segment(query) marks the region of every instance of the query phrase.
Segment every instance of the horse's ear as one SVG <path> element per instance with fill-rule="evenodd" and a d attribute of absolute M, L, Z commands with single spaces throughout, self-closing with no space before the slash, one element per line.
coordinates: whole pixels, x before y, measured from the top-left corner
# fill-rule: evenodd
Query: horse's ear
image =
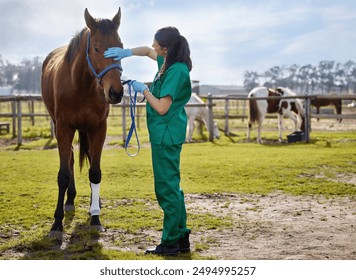
<path fill-rule="evenodd" d="M 96 30 L 97 26 L 97 24 L 95 20 L 89 13 L 87 8 L 86 7 L 84 15 L 86 24 L 89 29 L 93 32 Z"/>
<path fill-rule="evenodd" d="M 117 25 L 117 29 L 120 25 L 121 19 L 121 9 L 120 7 L 117 13 L 113 18 L 112 21 Z"/>

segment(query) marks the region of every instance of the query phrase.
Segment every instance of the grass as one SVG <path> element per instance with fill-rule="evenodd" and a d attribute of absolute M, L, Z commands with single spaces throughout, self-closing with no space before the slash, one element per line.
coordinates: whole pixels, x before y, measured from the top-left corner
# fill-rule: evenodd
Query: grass
<path fill-rule="evenodd" d="M 116 250 L 114 246 L 135 246 L 145 230 L 155 231 L 160 236 L 162 213 L 156 202 L 154 193 L 150 151 L 147 132 L 143 123 L 139 131 L 142 146 L 139 156 L 132 158 L 127 156 L 122 147 L 122 140 L 111 137 L 120 133 L 118 120 L 111 119 L 108 132 L 110 149 L 103 150 L 101 195 L 103 200 L 102 221 L 110 232 L 107 236 L 111 245 L 107 247 L 96 234 L 87 230 L 90 192 L 86 167 L 81 174 L 76 164 L 76 179 L 77 192 L 75 216 L 67 216 L 65 220 L 67 244 L 65 248 L 47 237 L 53 218 L 53 213 L 57 198 L 56 178 L 59 166 L 58 151 L 54 148 L 57 141 L 49 139 L 49 125 L 45 120 L 34 127 L 30 126 L 23 134 L 28 139 L 20 148 L 13 144 L 0 147 L 0 168 L 1 172 L 0 189 L 0 259 L 162 259 L 138 253 Z M 355 178 L 355 167 L 356 136 L 353 131 L 335 132 L 312 132 L 312 143 L 279 144 L 276 140 L 278 133 L 266 131 L 263 136 L 271 140 L 270 144 L 260 145 L 244 142 L 243 135 L 221 138 L 213 143 L 205 142 L 183 145 L 181 164 L 182 177 L 181 185 L 186 194 L 212 194 L 219 193 L 267 195 L 276 192 L 282 192 L 292 195 L 325 196 L 325 197 L 346 196 L 356 197 L 355 184 L 347 181 L 349 177 Z M 189 227 L 196 232 L 227 229 L 234 226 L 228 216 L 204 210 L 189 214 Z M 203 238 L 195 247 L 195 253 L 180 258 L 202 259 L 200 253 L 209 248 L 209 242 Z M 2 135 L 0 139 L 9 140 L 12 136 Z M 228 208 L 228 201 L 221 208 Z M 248 209 L 253 212 L 260 209 Z"/>

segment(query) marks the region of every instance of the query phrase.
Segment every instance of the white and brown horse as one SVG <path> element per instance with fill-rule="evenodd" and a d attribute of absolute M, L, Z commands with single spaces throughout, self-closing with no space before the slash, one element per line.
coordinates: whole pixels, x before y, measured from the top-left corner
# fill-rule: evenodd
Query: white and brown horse
<path fill-rule="evenodd" d="M 209 132 L 209 114 L 208 107 L 206 106 L 186 106 L 185 108 L 187 115 L 188 119 L 187 132 L 186 142 L 192 142 L 193 131 L 195 127 L 195 121 L 197 120 L 200 126 L 199 125 L 200 130 L 200 134 L 202 134 L 202 124 L 204 124 Z M 203 100 L 195 93 L 192 93 L 191 97 L 187 104 L 199 104 L 197 105 L 205 104 Z M 220 136 L 218 126 L 216 121 L 213 121 L 213 129 L 212 133 L 214 138 L 219 138 Z"/>
<path fill-rule="evenodd" d="M 304 109 L 301 101 L 297 98 L 288 99 L 276 98 L 271 99 L 249 99 L 249 117 L 247 133 L 247 141 L 250 141 L 250 132 L 253 123 L 257 122 L 258 127 L 257 142 L 262 144 L 261 137 L 261 129 L 262 123 L 267 113 L 277 113 L 278 115 L 279 142 L 283 140 L 282 135 L 283 125 L 282 121 L 284 117 L 288 117 L 295 123 L 295 130 L 304 131 L 305 127 Z M 278 87 L 274 89 L 265 87 L 257 87 L 249 91 L 248 98 L 269 97 L 297 96 L 294 92 L 287 88 Z"/>

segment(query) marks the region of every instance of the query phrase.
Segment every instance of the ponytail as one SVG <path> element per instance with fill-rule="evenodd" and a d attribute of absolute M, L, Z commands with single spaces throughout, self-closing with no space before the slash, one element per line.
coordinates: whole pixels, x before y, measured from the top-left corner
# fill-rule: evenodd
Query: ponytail
<path fill-rule="evenodd" d="M 182 61 L 179 62 L 183 62 L 187 64 L 189 71 L 193 70 L 192 69 L 192 62 L 190 56 L 190 51 L 189 44 L 187 40 L 184 36 L 180 35 L 180 45 L 179 49 L 178 56 Z"/>

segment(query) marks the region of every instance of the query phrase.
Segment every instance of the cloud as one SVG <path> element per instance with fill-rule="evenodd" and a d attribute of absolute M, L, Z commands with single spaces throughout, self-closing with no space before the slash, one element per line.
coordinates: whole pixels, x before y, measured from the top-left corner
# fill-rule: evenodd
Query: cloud
<path fill-rule="evenodd" d="M 112 18 L 120 6 L 122 10 L 122 18 L 119 32 L 126 48 L 152 44 L 154 33 L 161 27 L 171 25 L 177 27 L 190 43 L 194 67 L 191 76 L 203 83 L 226 84 L 241 84 L 244 70 L 264 71 L 273 66 L 310 63 L 314 64 L 322 60 L 334 59 L 339 61 L 356 60 L 354 49 L 356 42 L 355 30 L 356 22 L 356 5 L 353 1 L 341 0 L 337 2 L 330 0 L 306 0 L 294 1 L 290 0 L 252 1 L 207 0 L 203 1 L 173 0 L 169 1 L 163 0 L 108 0 L 104 1 L 90 0 L 83 1 L 75 0 L 0 0 L 0 22 L 2 38 L 0 53 L 3 59 L 18 59 L 36 56 L 43 57 L 53 49 L 68 43 L 74 34 L 85 26 L 84 15 L 85 7 L 94 17 L 105 18 Z M 129 58 L 123 62 L 125 76 L 149 82 L 156 70 L 156 64 L 148 59 L 140 58 Z"/>

